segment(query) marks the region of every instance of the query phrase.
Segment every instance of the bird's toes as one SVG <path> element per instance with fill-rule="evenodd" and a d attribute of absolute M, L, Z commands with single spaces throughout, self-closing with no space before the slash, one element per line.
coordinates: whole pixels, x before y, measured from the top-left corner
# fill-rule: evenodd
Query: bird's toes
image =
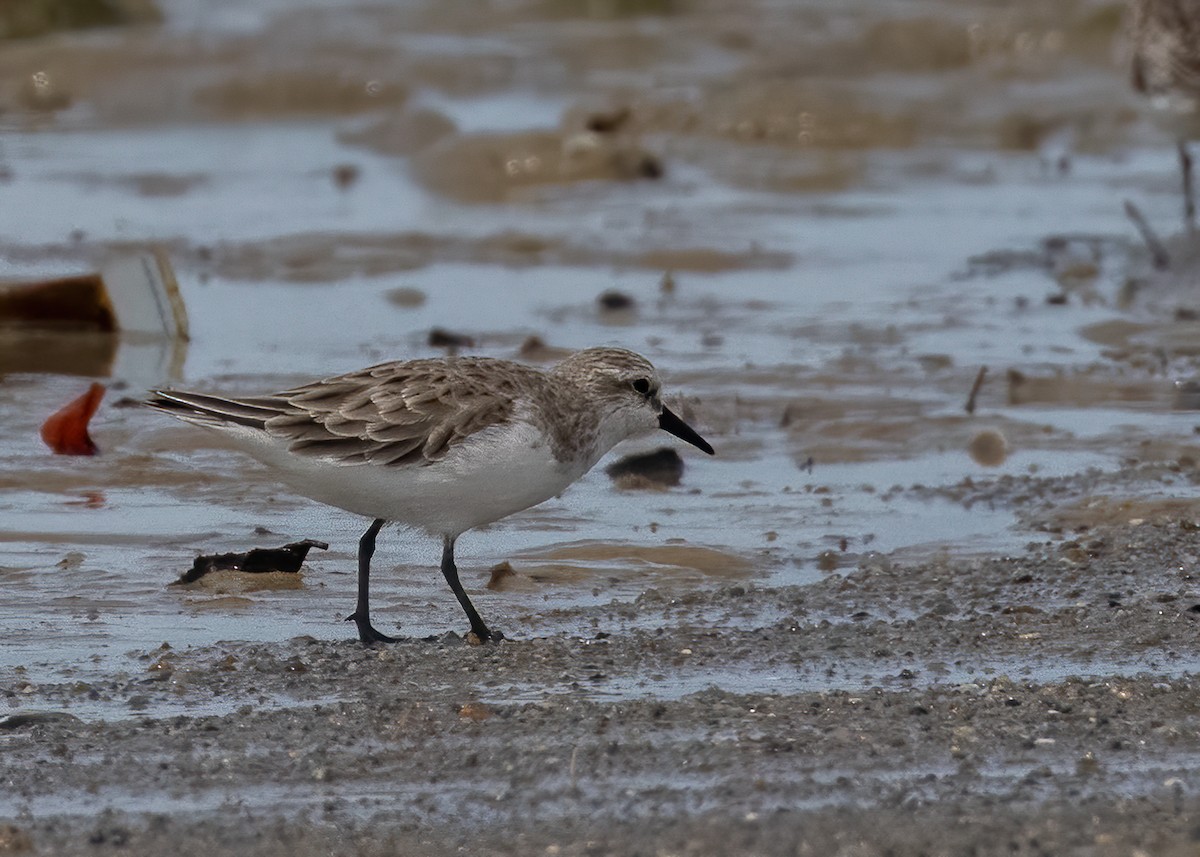
<path fill-rule="evenodd" d="M 469 645 L 477 646 L 490 644 L 493 645 L 498 644 L 506 639 L 502 632 L 486 630 L 481 631 L 471 630 L 466 636 L 466 640 Z"/>

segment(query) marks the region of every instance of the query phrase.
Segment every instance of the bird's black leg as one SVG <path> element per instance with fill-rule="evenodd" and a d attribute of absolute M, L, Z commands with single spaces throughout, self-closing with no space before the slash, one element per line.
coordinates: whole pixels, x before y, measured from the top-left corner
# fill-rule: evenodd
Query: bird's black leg
<path fill-rule="evenodd" d="M 1193 180 L 1193 161 L 1186 141 L 1181 140 L 1178 144 L 1178 148 L 1182 174 L 1186 230 L 1190 232 L 1196 229 L 1195 215 L 1195 190 Z"/>
<path fill-rule="evenodd" d="M 444 537 L 441 569 L 445 578 L 465 612 L 469 620 L 472 632 L 478 637 L 481 642 L 496 641 L 504 639 L 502 633 L 490 631 L 476 611 L 464 590 L 459 580 L 458 571 L 454 561 L 454 549 L 455 539 L 449 536 Z"/>
<path fill-rule="evenodd" d="M 383 519 L 376 519 L 360 539 L 358 555 L 358 579 L 356 609 L 354 613 L 347 617 L 345 621 L 354 621 L 357 626 L 360 639 L 363 643 L 384 642 L 397 642 L 396 638 L 385 635 L 373 628 L 369 618 L 369 584 L 370 562 L 375 549 L 376 537 L 385 522 Z"/>

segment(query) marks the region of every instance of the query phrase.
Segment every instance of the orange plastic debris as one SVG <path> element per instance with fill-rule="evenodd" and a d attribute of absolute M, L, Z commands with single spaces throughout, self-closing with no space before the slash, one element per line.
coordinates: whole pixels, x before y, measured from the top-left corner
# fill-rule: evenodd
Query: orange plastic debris
<path fill-rule="evenodd" d="M 93 381 L 86 393 L 71 402 L 48 418 L 41 427 L 41 438 L 54 453 L 72 455 L 94 455 L 99 451 L 88 432 L 88 424 L 95 413 L 105 392 L 105 386 Z"/>

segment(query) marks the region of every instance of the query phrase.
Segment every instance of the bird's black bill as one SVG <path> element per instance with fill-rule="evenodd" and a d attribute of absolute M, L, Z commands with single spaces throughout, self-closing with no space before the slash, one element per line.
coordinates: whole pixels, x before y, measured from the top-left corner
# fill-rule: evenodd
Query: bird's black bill
<path fill-rule="evenodd" d="M 664 407 L 659 417 L 659 424 L 660 428 L 693 445 L 710 455 L 716 454 L 710 444 L 673 412 Z"/>

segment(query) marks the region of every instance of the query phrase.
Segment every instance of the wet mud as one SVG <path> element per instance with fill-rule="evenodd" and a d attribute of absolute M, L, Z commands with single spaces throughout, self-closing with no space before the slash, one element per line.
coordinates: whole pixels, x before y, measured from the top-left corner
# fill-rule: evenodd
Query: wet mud
<path fill-rule="evenodd" d="M 1136 845 L 1167 854 L 1193 853 L 1195 799 L 1189 788 L 1200 752 L 1194 684 L 1200 603 L 1193 572 L 1200 547 L 1200 529 L 1172 522 L 1099 528 L 1082 545 L 1046 544 L 1015 558 L 909 564 L 875 559 L 807 586 L 764 587 L 753 582 L 685 593 L 652 588 L 631 602 L 554 612 L 514 636 L 499 646 L 469 647 L 455 634 L 374 648 L 306 637 L 266 644 L 230 643 L 179 650 L 165 646 L 127 653 L 123 671 L 90 681 L 19 682 L 8 692 L 30 716 L 0 721 L 10 778 L 0 807 L 22 834 L 50 853 L 90 853 L 105 841 L 134 853 L 153 853 L 171 840 L 183 854 L 226 848 L 253 829 L 244 853 L 453 852 L 463 847 L 504 853 L 622 853 L 647 847 L 715 854 L 735 843 L 758 854 L 851 848 L 857 853 L 1125 853 Z"/>
<path fill-rule="evenodd" d="M 1195 855 L 1198 841 L 1200 476 L 1198 242 L 1181 228 L 1174 143 L 1145 118 L 1122 63 L 1122 3 L 763 4 L 737 13 L 709 2 L 293 4 L 165 1 L 130 25 L 3 42 L 0 56 L 0 279 L 17 283 L 79 275 L 148 247 L 168 254 L 187 304 L 192 342 L 27 329 L 0 332 L 0 854 L 970 854 Z M 458 351 L 550 364 L 575 348 L 605 343 L 639 349 L 661 369 L 672 408 L 715 445 L 714 459 L 685 450 L 648 470 L 593 472 L 560 497 L 459 540 L 463 584 L 504 643 L 472 647 L 429 540 L 389 528 L 379 535 L 372 620 L 400 643 L 366 648 L 352 638 L 356 543 L 367 523 L 291 495 L 265 471 L 202 432 L 165 423 L 136 405 L 146 389 L 166 384 L 256 394 L 379 361 Z M 109 391 L 90 425 L 98 456 L 52 456 L 37 437 L 43 421 L 99 377 Z M 217 570 L 186 586 L 171 586 L 199 558 L 312 540 L 330 544 L 291 572 Z M 1134 200 L 1170 255 L 1164 270 L 1124 212 Z M 664 438 L 648 438 L 611 457 L 655 455 Z"/>

